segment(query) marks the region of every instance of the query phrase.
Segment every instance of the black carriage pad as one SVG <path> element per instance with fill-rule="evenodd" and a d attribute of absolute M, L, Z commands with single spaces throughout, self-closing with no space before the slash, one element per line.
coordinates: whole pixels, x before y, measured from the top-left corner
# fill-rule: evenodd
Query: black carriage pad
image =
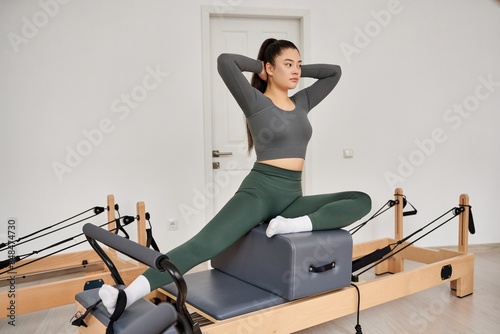
<path fill-rule="evenodd" d="M 188 293 L 187 298 L 189 305 L 217 320 L 222 320 L 284 303 L 287 301 L 277 295 L 251 285 L 217 270 L 213 269 L 185 275 L 184 277 L 188 286 Z M 173 295 L 177 295 L 177 290 L 174 284 L 172 283 L 162 288 Z"/>

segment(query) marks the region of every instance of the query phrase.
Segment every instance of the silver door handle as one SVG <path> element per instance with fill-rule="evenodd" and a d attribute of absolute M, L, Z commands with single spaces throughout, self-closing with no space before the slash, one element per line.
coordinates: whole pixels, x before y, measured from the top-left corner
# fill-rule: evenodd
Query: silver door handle
<path fill-rule="evenodd" d="M 229 156 L 233 155 L 232 154 L 232 152 L 219 152 L 219 150 L 213 150 L 212 153 L 212 157 Z"/>

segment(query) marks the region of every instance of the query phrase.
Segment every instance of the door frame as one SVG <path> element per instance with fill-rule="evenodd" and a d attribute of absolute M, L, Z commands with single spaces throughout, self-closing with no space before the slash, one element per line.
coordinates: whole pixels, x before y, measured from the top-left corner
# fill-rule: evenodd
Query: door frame
<path fill-rule="evenodd" d="M 285 19 L 298 19 L 300 26 L 300 34 L 301 42 L 298 47 L 307 58 L 310 53 L 310 11 L 306 9 L 271 8 L 255 7 L 246 7 L 233 5 L 229 4 L 223 6 L 215 5 L 201 5 L 202 52 L 202 76 L 204 131 L 204 164 L 205 180 L 204 191 L 207 195 L 208 187 L 214 183 L 212 169 L 212 123 L 210 71 L 210 18 L 213 17 L 269 18 Z M 205 196 L 205 210 L 206 218 L 211 219 L 214 215 L 213 204 L 213 199 L 209 196 Z M 304 170 L 304 193 L 308 186 L 309 177 L 307 171 L 312 169 Z"/>

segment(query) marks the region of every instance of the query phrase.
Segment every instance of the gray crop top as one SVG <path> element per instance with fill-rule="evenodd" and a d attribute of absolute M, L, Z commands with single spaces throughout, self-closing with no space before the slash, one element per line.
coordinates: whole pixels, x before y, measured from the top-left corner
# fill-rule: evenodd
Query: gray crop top
<path fill-rule="evenodd" d="M 301 70 L 301 76 L 319 79 L 310 86 L 299 91 L 289 98 L 295 105 L 295 109 L 288 111 L 283 110 L 274 105 L 272 101 L 252 86 L 242 72 L 246 71 L 259 74 L 262 70 L 262 62 L 241 55 L 231 54 L 221 54 L 218 58 L 218 70 L 221 77 L 237 102 L 245 114 L 252 136 L 258 161 L 286 158 L 305 158 L 307 146 L 312 134 L 312 128 L 307 117 L 309 111 L 324 99 L 333 89 L 339 81 L 341 74 L 340 66 L 324 64 L 302 65 Z"/>

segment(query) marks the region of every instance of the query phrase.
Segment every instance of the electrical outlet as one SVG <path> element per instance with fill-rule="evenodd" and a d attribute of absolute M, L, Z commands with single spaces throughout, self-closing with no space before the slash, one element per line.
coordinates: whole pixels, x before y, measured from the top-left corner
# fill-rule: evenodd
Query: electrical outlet
<path fill-rule="evenodd" d="M 170 219 L 169 220 L 169 224 L 168 229 L 172 231 L 180 229 L 179 228 L 179 223 L 176 219 L 172 218 Z"/>
<path fill-rule="evenodd" d="M 343 155 L 344 159 L 349 159 L 353 158 L 353 153 L 354 155 L 353 149 L 344 149 L 343 151 Z"/>

